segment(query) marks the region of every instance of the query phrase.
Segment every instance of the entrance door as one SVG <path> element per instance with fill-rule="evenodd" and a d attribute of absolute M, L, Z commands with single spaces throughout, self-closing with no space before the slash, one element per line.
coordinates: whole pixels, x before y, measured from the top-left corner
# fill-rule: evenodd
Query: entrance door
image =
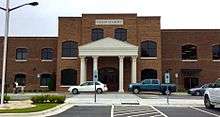
<path fill-rule="evenodd" d="M 111 91 L 118 91 L 119 89 L 119 79 L 118 70 L 114 68 L 108 67 L 107 68 L 103 68 L 99 69 L 99 78 L 98 78 L 100 82 L 105 83 L 103 84 L 107 84 L 108 90 Z"/>
<path fill-rule="evenodd" d="M 189 77 L 185 77 L 184 79 L 184 83 L 185 89 L 188 89 L 197 87 L 199 84 L 199 78 Z"/>

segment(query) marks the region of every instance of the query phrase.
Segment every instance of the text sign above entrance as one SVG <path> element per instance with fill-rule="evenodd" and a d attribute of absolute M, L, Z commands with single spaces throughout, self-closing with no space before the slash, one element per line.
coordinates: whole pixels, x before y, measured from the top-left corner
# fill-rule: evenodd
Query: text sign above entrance
<path fill-rule="evenodd" d="M 123 25 L 124 21 L 123 23 L 123 19 L 96 19 L 95 21 L 95 25 Z"/>

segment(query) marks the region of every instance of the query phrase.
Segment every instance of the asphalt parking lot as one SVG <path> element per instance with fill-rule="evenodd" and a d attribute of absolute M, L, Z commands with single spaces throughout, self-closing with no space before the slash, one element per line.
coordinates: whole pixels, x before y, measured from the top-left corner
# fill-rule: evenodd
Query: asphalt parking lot
<path fill-rule="evenodd" d="M 111 117 L 111 106 L 75 106 L 71 108 L 66 111 L 63 112 L 57 115 L 51 116 L 54 117 Z"/>
<path fill-rule="evenodd" d="M 111 116 L 116 117 L 220 117 L 220 108 L 212 109 L 206 109 L 203 107 L 163 107 L 143 106 L 139 106 L 135 105 L 135 106 L 130 105 L 124 106 L 75 106 L 57 115 L 52 116 L 55 117 L 113 117 Z"/>
<path fill-rule="evenodd" d="M 204 109 L 206 111 L 202 111 L 202 109 L 201 108 L 193 107 L 154 107 L 156 108 L 169 117 L 220 117 L 220 110 L 219 110 L 220 108 L 214 110 L 210 110 Z"/>

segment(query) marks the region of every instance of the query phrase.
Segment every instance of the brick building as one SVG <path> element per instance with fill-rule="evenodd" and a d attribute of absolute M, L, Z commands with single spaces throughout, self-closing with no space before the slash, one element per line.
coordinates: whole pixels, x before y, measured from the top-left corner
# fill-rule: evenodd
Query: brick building
<path fill-rule="evenodd" d="M 160 17 L 141 17 L 136 14 L 83 14 L 82 17 L 59 17 L 59 32 L 58 37 L 10 37 L 8 45 L 6 84 L 12 89 L 13 82 L 17 81 L 21 87 L 25 85 L 25 90 L 44 90 L 50 88 L 50 90 L 65 91 L 71 85 L 77 85 L 87 80 L 92 80 L 93 72 L 98 72 L 99 80 L 107 85 L 110 91 L 127 91 L 128 84 L 140 81 L 149 78 L 157 78 L 164 82 L 164 73 L 169 72 L 171 76 L 171 82 L 176 83 L 179 89 L 186 89 L 214 81 L 220 77 L 220 30 L 214 29 L 193 29 L 195 30 L 180 29 L 176 30 L 172 29 L 160 29 Z M 3 49 L 3 37 L 0 38 L 0 48 Z M 0 67 L 2 67 L 2 59 L 1 57 Z M 2 50 L 0 54 L 2 56 Z"/>

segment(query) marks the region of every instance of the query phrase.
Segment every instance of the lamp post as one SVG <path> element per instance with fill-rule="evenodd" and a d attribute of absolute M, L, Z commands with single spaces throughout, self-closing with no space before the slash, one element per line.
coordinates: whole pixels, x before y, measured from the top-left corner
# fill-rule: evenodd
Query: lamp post
<path fill-rule="evenodd" d="M 28 5 L 33 6 L 37 6 L 38 4 L 38 2 L 36 2 L 26 3 L 13 8 L 9 8 L 9 0 L 7 0 L 6 3 L 6 8 L 4 8 L 0 7 L 0 9 L 5 11 L 5 29 L 4 42 L 3 55 L 3 59 L 2 74 L 2 80 L 1 95 L 1 105 L 3 104 L 4 100 L 4 89 L 5 81 L 6 71 L 6 67 L 7 51 L 7 43 L 8 39 L 9 25 L 9 15 L 10 11 L 12 11 L 21 7 Z"/>

